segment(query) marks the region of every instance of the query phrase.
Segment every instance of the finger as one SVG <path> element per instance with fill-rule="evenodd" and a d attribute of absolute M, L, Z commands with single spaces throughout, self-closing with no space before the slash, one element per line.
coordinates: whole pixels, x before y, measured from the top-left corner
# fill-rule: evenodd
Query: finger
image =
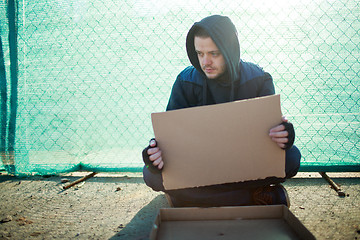
<path fill-rule="evenodd" d="M 152 161 L 154 161 L 160 158 L 161 158 L 161 151 L 159 151 L 149 156 L 149 159 Z"/>
<path fill-rule="evenodd" d="M 164 163 L 165 162 L 161 161 L 158 166 L 158 169 L 162 169 L 164 165 Z"/>
<path fill-rule="evenodd" d="M 282 116 L 282 122 L 288 122 L 288 120 L 286 116 Z"/>
<path fill-rule="evenodd" d="M 270 133 L 275 132 L 279 132 L 285 130 L 285 126 L 281 124 L 277 126 L 272 128 L 271 130 L 270 128 Z"/>
<path fill-rule="evenodd" d="M 281 143 L 287 143 L 288 142 L 288 138 L 272 138 L 272 140 L 278 144 Z"/>
<path fill-rule="evenodd" d="M 281 149 L 285 148 L 285 144 L 281 143 L 276 144 L 281 148 L 283 148 Z"/>
<path fill-rule="evenodd" d="M 162 161 L 162 157 L 160 157 L 154 161 L 153 164 L 154 166 L 158 166 Z"/>
<path fill-rule="evenodd" d="M 286 131 L 281 131 L 279 132 L 270 132 L 269 136 L 275 138 L 281 138 L 286 137 L 288 136 L 288 132 Z"/>
<path fill-rule="evenodd" d="M 151 148 L 152 147 L 155 147 L 156 145 L 156 140 L 154 139 L 152 139 L 149 144 Z"/>
<path fill-rule="evenodd" d="M 153 147 L 155 148 L 150 148 L 147 150 L 147 154 L 150 155 L 152 155 L 159 151 L 159 148 L 157 147 Z"/>

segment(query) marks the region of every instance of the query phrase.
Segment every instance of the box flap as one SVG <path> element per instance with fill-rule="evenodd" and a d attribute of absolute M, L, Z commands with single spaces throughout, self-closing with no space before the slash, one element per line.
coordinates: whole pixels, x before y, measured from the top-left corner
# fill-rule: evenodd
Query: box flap
<path fill-rule="evenodd" d="M 197 207 L 189 208 L 172 208 L 160 209 L 161 221 L 174 221 L 207 220 L 223 220 L 228 219 L 226 220 L 243 219 L 264 219 L 283 218 L 284 214 L 288 208 L 282 205 L 272 205 L 270 206 L 259 206 L 225 207 L 195 208 Z"/>
<path fill-rule="evenodd" d="M 240 219 L 236 220 L 201 221 L 180 221 L 164 222 L 159 232 L 157 239 L 162 240 L 178 240 L 193 240 L 204 239 L 208 240 L 217 239 L 251 239 L 268 240 L 291 239 L 300 239 L 292 229 L 281 219 L 271 219 L 245 220 Z"/>

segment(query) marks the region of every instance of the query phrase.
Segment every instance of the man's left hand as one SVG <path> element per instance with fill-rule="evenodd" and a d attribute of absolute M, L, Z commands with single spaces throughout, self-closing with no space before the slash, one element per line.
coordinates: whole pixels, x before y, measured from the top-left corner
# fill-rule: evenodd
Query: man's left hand
<path fill-rule="evenodd" d="M 276 126 L 271 129 L 270 130 L 269 135 L 271 138 L 280 148 L 285 149 L 287 144 L 289 140 L 288 138 L 289 134 L 284 125 L 283 124 L 279 124 L 281 125 Z M 282 118 L 282 122 L 288 123 L 288 120 L 284 115 Z"/>

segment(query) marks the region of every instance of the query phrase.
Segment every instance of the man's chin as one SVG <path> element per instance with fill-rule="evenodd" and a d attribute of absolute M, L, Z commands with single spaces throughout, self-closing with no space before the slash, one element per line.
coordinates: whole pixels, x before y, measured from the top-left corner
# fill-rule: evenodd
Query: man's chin
<path fill-rule="evenodd" d="M 206 74 L 207 78 L 210 79 L 214 79 L 218 78 L 218 74 Z"/>

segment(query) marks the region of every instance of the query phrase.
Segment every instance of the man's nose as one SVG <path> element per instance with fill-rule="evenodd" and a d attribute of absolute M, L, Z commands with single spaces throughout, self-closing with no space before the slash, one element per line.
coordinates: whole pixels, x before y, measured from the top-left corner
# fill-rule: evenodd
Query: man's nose
<path fill-rule="evenodd" d="M 210 56 L 206 54 L 205 54 L 203 58 L 203 64 L 204 66 L 211 65 L 212 62 L 211 57 L 212 56 Z"/>

